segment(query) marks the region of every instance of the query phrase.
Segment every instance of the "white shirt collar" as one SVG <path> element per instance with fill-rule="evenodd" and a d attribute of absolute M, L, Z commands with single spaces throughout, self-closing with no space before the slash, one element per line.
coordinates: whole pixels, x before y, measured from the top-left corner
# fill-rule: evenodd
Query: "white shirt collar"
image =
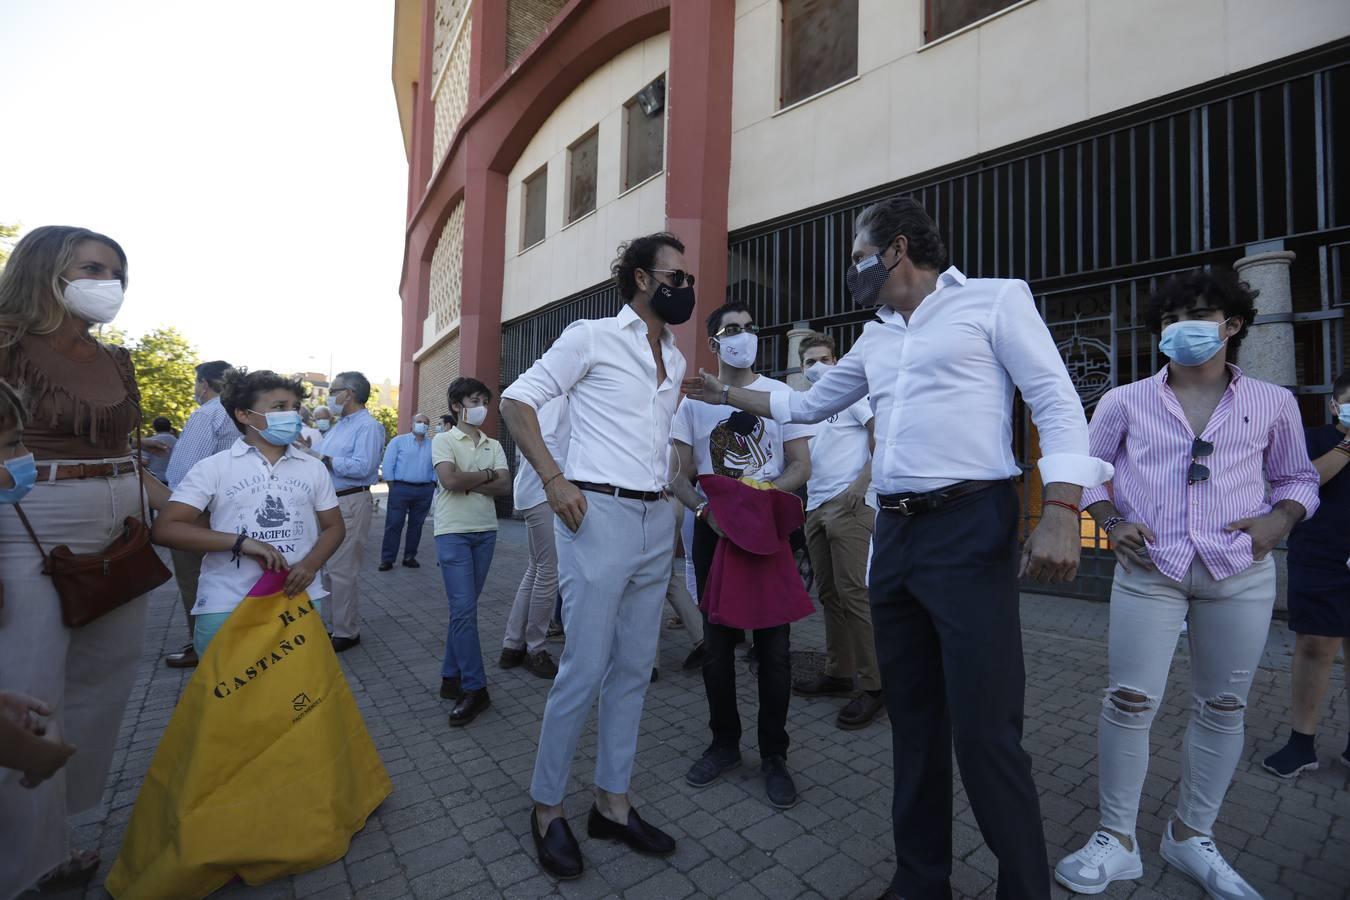
<path fill-rule="evenodd" d="M 933 292 L 924 298 L 924 302 L 928 302 L 930 298 L 941 292 L 942 289 L 951 286 L 964 286 L 968 279 L 957 267 L 952 266 L 938 275 Z M 899 320 L 903 325 L 904 321 L 903 315 L 890 307 L 882 307 L 877 312 L 878 318 L 885 322 L 893 322 Z"/>
<path fill-rule="evenodd" d="M 241 436 L 229 449 L 230 457 L 240 457 L 245 455 L 251 451 L 257 453 L 261 457 L 261 452 L 257 448 L 250 444 Z M 292 445 L 288 445 L 283 455 L 283 458 L 289 457 L 296 458 L 303 458 L 298 450 Z"/>
<path fill-rule="evenodd" d="M 635 327 L 635 323 L 645 328 L 647 323 L 637 314 L 630 303 L 625 303 L 616 317 L 621 330 L 626 328 Z M 662 325 L 660 339 L 663 344 L 671 343 L 675 340 L 673 334 L 667 325 Z"/>

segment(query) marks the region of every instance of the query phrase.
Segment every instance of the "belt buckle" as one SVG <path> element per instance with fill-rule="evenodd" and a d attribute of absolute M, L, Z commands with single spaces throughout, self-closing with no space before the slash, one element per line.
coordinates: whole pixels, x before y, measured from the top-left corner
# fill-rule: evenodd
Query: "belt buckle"
<path fill-rule="evenodd" d="M 77 465 L 78 473 L 76 477 L 78 481 L 86 478 L 86 465 L 83 463 L 78 463 Z"/>

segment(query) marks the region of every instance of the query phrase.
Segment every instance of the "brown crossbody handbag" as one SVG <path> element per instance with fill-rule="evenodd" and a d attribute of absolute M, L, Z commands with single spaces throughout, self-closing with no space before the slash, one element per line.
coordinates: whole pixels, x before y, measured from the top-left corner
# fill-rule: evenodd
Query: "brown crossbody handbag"
<path fill-rule="evenodd" d="M 147 521 L 140 433 L 141 423 L 138 407 L 137 440 L 138 457 L 135 463 L 138 473 L 141 509 L 141 517 L 129 516 L 124 520 L 122 534 L 99 552 L 74 554 L 67 545 L 58 545 L 48 553 L 43 547 L 21 507 L 16 504 L 15 509 L 24 526 L 43 558 L 43 572 L 51 578 L 59 596 L 63 623 L 69 628 L 77 628 L 90 623 L 167 582 L 172 574 L 155 552 L 151 542 Z"/>

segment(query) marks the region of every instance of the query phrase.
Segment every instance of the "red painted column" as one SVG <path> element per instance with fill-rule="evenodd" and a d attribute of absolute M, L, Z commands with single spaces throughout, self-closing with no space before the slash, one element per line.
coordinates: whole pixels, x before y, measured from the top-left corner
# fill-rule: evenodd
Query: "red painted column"
<path fill-rule="evenodd" d="M 501 0 L 473 0 L 469 92 L 470 104 L 475 101 L 506 71 L 507 4 Z"/>
<path fill-rule="evenodd" d="M 471 132 L 466 136 L 464 146 L 467 165 L 464 199 L 465 209 L 460 340 L 460 370 L 463 375 L 478 378 L 498 395 L 504 385 L 500 385 L 502 295 L 504 279 L 507 175 L 489 169 L 485 152 Z M 484 430 L 495 434 L 496 418 L 490 416 Z"/>
<path fill-rule="evenodd" d="M 692 374 L 702 367 L 715 370 L 715 359 L 708 349 L 703 321 L 710 312 L 725 302 L 728 268 L 727 232 L 731 143 L 731 117 L 735 4 L 721 0 L 681 0 L 671 4 L 667 142 L 666 204 L 668 230 L 678 235 L 686 245 L 685 259 L 697 277 L 698 306 L 689 323 L 674 329 Z"/>

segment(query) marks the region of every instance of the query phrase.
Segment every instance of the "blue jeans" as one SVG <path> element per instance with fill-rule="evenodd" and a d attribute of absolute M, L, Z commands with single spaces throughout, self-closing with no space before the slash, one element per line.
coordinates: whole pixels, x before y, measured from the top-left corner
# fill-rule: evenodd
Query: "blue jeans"
<path fill-rule="evenodd" d="M 449 624 L 442 673 L 443 678 L 460 677 L 463 690 L 481 690 L 487 685 L 478 631 L 477 604 L 492 560 L 497 534 L 496 530 L 469 533 L 436 535 L 435 540 L 438 559 L 447 594 L 449 609 Z"/>
<path fill-rule="evenodd" d="M 388 505 L 381 554 L 381 563 L 392 564 L 397 556 L 405 521 L 407 525 L 407 534 L 403 555 L 403 560 L 415 560 L 420 542 L 424 524 L 430 509 L 434 492 L 434 484 L 418 485 L 397 481 L 389 483 Z"/>

